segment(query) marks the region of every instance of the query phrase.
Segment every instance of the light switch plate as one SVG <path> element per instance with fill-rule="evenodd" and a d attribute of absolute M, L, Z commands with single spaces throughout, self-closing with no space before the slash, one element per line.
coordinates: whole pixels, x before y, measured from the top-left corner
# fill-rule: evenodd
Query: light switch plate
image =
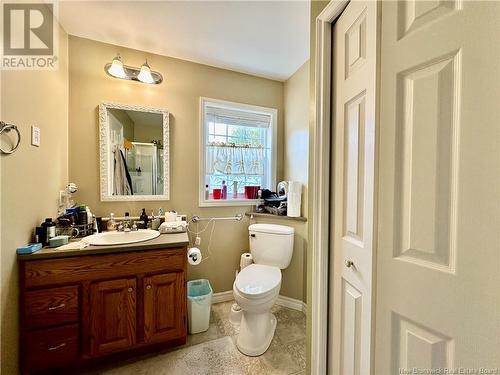
<path fill-rule="evenodd" d="M 37 126 L 32 126 L 31 129 L 32 130 L 31 135 L 31 144 L 38 147 L 40 146 L 40 142 L 41 134 L 40 128 L 36 127 Z"/>

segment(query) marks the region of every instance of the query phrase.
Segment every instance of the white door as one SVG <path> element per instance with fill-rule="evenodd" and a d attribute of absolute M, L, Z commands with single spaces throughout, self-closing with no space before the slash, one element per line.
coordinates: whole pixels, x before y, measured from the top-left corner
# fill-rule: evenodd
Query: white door
<path fill-rule="evenodd" d="M 377 1 L 351 1 L 333 27 L 332 44 L 332 89 L 332 136 L 332 199 L 331 218 L 332 226 L 331 251 L 333 268 L 329 272 L 333 276 L 331 288 L 330 318 L 331 326 L 329 337 L 329 373 L 342 375 L 367 374 L 371 372 L 372 311 L 372 299 L 374 246 L 375 152 L 376 109 Z"/>
<path fill-rule="evenodd" d="M 481 368 L 493 368 L 492 373 L 499 374 L 500 360 L 500 292 L 499 189 L 500 157 L 500 3 L 472 1 L 384 1 L 382 7 L 380 134 L 379 173 L 376 340 L 375 374 L 428 373 L 480 374 Z M 429 372 L 440 368 L 451 368 L 453 372 Z"/>

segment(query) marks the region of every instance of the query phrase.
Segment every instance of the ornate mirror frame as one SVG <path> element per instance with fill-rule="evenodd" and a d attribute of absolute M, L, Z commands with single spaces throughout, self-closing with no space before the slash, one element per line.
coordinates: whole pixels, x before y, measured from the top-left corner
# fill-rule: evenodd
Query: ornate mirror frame
<path fill-rule="evenodd" d="M 114 103 L 104 102 L 99 105 L 99 132 L 100 154 L 100 183 L 101 201 L 105 202 L 116 201 L 154 201 L 169 200 L 170 196 L 170 185 L 169 187 L 170 173 L 169 142 L 169 111 L 160 109 L 142 106 L 128 105 Z M 162 114 L 163 122 L 163 153 L 164 159 L 163 168 L 164 190 L 162 195 L 125 195 L 117 196 L 110 194 L 108 189 L 109 181 L 108 171 L 109 161 L 111 156 L 108 149 L 109 126 L 108 109 L 117 109 Z"/>

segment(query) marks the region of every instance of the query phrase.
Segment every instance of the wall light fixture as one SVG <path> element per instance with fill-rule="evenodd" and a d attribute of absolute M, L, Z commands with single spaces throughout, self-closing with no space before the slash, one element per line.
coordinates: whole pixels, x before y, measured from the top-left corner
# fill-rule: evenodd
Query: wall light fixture
<path fill-rule="evenodd" d="M 111 62 L 106 64 L 104 69 L 107 74 L 115 78 L 137 81 L 144 83 L 151 84 L 160 84 L 163 80 L 162 75 L 158 72 L 152 71 L 147 61 L 140 68 L 124 65 L 119 54 Z"/>

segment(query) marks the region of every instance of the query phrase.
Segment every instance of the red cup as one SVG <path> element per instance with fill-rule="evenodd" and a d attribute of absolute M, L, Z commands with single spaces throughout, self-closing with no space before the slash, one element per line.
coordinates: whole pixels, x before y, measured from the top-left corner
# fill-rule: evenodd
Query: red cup
<path fill-rule="evenodd" d="M 222 189 L 213 189 L 213 199 L 221 199 L 222 193 Z"/>
<path fill-rule="evenodd" d="M 258 198 L 258 191 L 260 190 L 260 186 L 244 186 L 244 191 L 246 200 L 247 199 L 254 199 Z"/>

